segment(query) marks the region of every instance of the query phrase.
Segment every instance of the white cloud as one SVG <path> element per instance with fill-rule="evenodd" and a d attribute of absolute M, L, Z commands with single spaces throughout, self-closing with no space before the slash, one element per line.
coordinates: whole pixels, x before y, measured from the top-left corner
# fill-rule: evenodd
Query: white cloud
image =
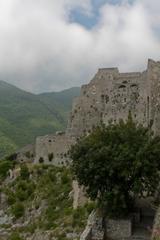
<path fill-rule="evenodd" d="M 134 70 L 142 70 L 146 64 L 147 58 L 160 58 L 159 54 L 160 50 L 160 41 L 157 33 L 154 28 L 158 28 L 160 21 L 159 13 L 160 9 L 160 4 L 158 0 L 136 0 L 134 4 L 130 5 L 126 2 L 120 5 L 112 5 L 107 4 L 101 8 L 100 17 L 99 21 L 93 29 L 89 30 L 78 24 L 69 22 L 69 13 L 74 8 L 81 8 L 84 13 L 88 15 L 92 15 L 92 6 L 90 0 L 14 0 L 0 0 L 0 78 L 8 81 L 28 90 L 35 91 L 57 90 L 86 83 L 99 67 L 115 66 L 119 66 L 121 71 Z"/>

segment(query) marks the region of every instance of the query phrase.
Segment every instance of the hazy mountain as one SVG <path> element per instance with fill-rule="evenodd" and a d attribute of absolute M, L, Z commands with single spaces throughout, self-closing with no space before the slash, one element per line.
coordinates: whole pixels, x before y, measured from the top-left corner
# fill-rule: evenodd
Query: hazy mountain
<path fill-rule="evenodd" d="M 72 103 L 73 99 L 79 95 L 80 93 L 80 89 L 79 87 L 76 87 L 65 90 L 61 91 L 62 92 L 43 93 L 39 95 L 40 99 L 52 110 L 56 109 L 59 113 L 63 119 L 64 121 L 65 126 L 67 123 L 67 122 L 70 109 L 71 111 Z"/>
<path fill-rule="evenodd" d="M 0 81 L 0 157 L 4 156 L 4 154 L 9 153 L 16 149 L 33 142 L 36 136 L 43 135 L 50 133 L 54 133 L 56 131 L 65 129 L 67 120 L 68 113 L 71 109 L 72 102 L 73 98 L 79 95 L 80 89 L 78 88 L 73 88 L 60 92 L 46 93 L 37 95 L 29 93 L 18 88 L 5 82 Z"/>

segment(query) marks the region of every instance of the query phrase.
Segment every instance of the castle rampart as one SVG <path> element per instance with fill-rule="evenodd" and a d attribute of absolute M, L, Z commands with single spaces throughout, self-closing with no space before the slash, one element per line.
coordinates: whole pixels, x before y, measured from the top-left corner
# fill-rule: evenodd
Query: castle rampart
<path fill-rule="evenodd" d="M 160 62 L 156 62 L 152 60 L 149 60 L 147 70 L 143 72 L 120 73 L 117 68 L 109 68 L 99 69 L 97 74 L 94 77 L 89 84 L 82 86 L 81 96 L 76 101 L 73 105 L 73 107 L 67 131 L 68 134 L 77 137 L 91 131 L 92 128 L 102 122 L 106 124 L 110 121 L 116 122 L 120 119 L 126 120 L 130 111 L 134 120 L 146 126 L 153 125 L 153 129 L 156 133 L 160 133 L 160 126 L 158 119 L 160 119 L 159 111 L 160 109 L 159 105 L 160 103 Z"/>
<path fill-rule="evenodd" d="M 73 103 L 72 112 L 71 112 L 66 132 L 62 134 L 38 137 L 36 141 L 36 155 L 35 162 L 43 161 L 46 163 L 52 163 L 56 165 L 63 165 L 70 161 L 68 157 L 67 153 L 71 145 L 76 142 L 76 139 L 81 136 L 90 132 L 94 126 L 96 126 L 102 122 L 106 124 L 110 121 L 117 122 L 121 119 L 127 120 L 127 118 L 130 111 L 135 121 L 144 125 L 145 126 L 150 126 L 154 130 L 155 134 L 160 134 L 160 62 L 156 62 L 152 60 L 148 60 L 147 70 L 140 72 L 119 73 L 118 68 L 100 68 L 96 74 L 90 82 L 90 83 L 82 86 L 80 95 Z M 48 160 L 53 155 L 52 161 Z"/>

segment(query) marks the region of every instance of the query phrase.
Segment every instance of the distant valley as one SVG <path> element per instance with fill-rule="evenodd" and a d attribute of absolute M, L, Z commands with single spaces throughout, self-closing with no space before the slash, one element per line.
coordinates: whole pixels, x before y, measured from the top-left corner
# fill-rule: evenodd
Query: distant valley
<path fill-rule="evenodd" d="M 15 151 L 15 150 L 35 141 L 36 136 L 43 135 L 56 132 L 58 130 L 64 130 L 66 126 L 69 113 L 71 109 L 73 99 L 78 96 L 80 92 L 80 88 L 77 87 L 68 89 L 60 92 L 43 93 L 38 95 L 27 92 L 7 83 L 3 81 L 0 81 L 0 158 Z"/>

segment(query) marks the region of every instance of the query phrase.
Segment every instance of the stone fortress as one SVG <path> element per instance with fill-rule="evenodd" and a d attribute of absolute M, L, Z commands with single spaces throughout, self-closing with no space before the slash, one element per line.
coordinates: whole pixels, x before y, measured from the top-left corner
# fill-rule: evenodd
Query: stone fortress
<path fill-rule="evenodd" d="M 89 84 L 82 86 L 80 96 L 74 101 L 67 128 L 65 133 L 59 132 L 55 135 L 49 135 L 36 138 L 35 151 L 35 158 L 34 162 L 37 163 L 41 162 L 50 163 L 57 165 L 64 165 L 68 164 L 70 160 L 68 155 L 68 151 L 71 145 L 75 143 L 77 138 L 90 132 L 92 128 L 102 122 L 108 124 L 109 121 L 116 122 L 120 119 L 126 120 L 129 112 L 131 112 L 133 119 L 139 123 L 143 124 L 145 126 L 150 126 L 156 134 L 160 134 L 160 62 L 156 62 L 152 60 L 148 60 L 148 65 L 147 70 L 143 72 L 123 73 L 119 72 L 118 68 L 107 68 L 99 69 L 97 73 Z"/>
<path fill-rule="evenodd" d="M 109 120 L 116 124 L 120 119 L 127 120 L 129 112 L 131 112 L 133 119 L 137 122 L 151 128 L 155 134 L 160 134 L 160 62 L 156 62 L 152 60 L 148 60 L 147 70 L 143 72 L 124 73 L 120 73 L 117 68 L 107 68 L 99 69 L 97 73 L 93 78 L 89 84 L 82 86 L 80 96 L 74 100 L 66 132 L 58 132 L 54 135 L 49 135 L 37 137 L 35 146 L 29 146 L 18 153 L 18 158 L 20 162 L 27 162 L 29 158 L 34 163 L 39 163 L 52 164 L 59 166 L 68 165 L 71 161 L 68 154 L 71 145 L 75 143 L 78 138 L 89 133 L 93 128 L 101 123 L 108 124 Z M 128 219 L 116 221 L 112 220 L 111 221 L 107 220 L 105 230 L 111 239 L 120 240 L 124 239 L 127 240 L 142 239 L 147 240 L 151 238 L 147 231 L 144 231 L 143 223 L 146 229 L 146 222 L 137 220 L 134 231 L 133 230 L 132 221 Z M 96 218 L 94 215 L 92 222 L 89 221 L 85 230 L 80 239 L 83 240 L 91 240 L 95 239 L 102 240 L 104 237 L 104 229 L 102 229 L 102 221 L 98 219 L 95 223 Z M 74 208 L 84 204 L 86 200 L 83 189 L 79 187 L 76 181 L 73 184 L 74 203 L 73 204 Z M 141 210 L 141 217 L 145 219 L 151 219 L 151 225 L 152 227 L 154 214 L 148 206 L 148 202 L 142 206 L 138 206 Z M 160 228 L 160 207 L 156 214 L 154 224 L 154 229 Z M 140 219 L 140 212 L 135 213 L 136 219 Z"/>

